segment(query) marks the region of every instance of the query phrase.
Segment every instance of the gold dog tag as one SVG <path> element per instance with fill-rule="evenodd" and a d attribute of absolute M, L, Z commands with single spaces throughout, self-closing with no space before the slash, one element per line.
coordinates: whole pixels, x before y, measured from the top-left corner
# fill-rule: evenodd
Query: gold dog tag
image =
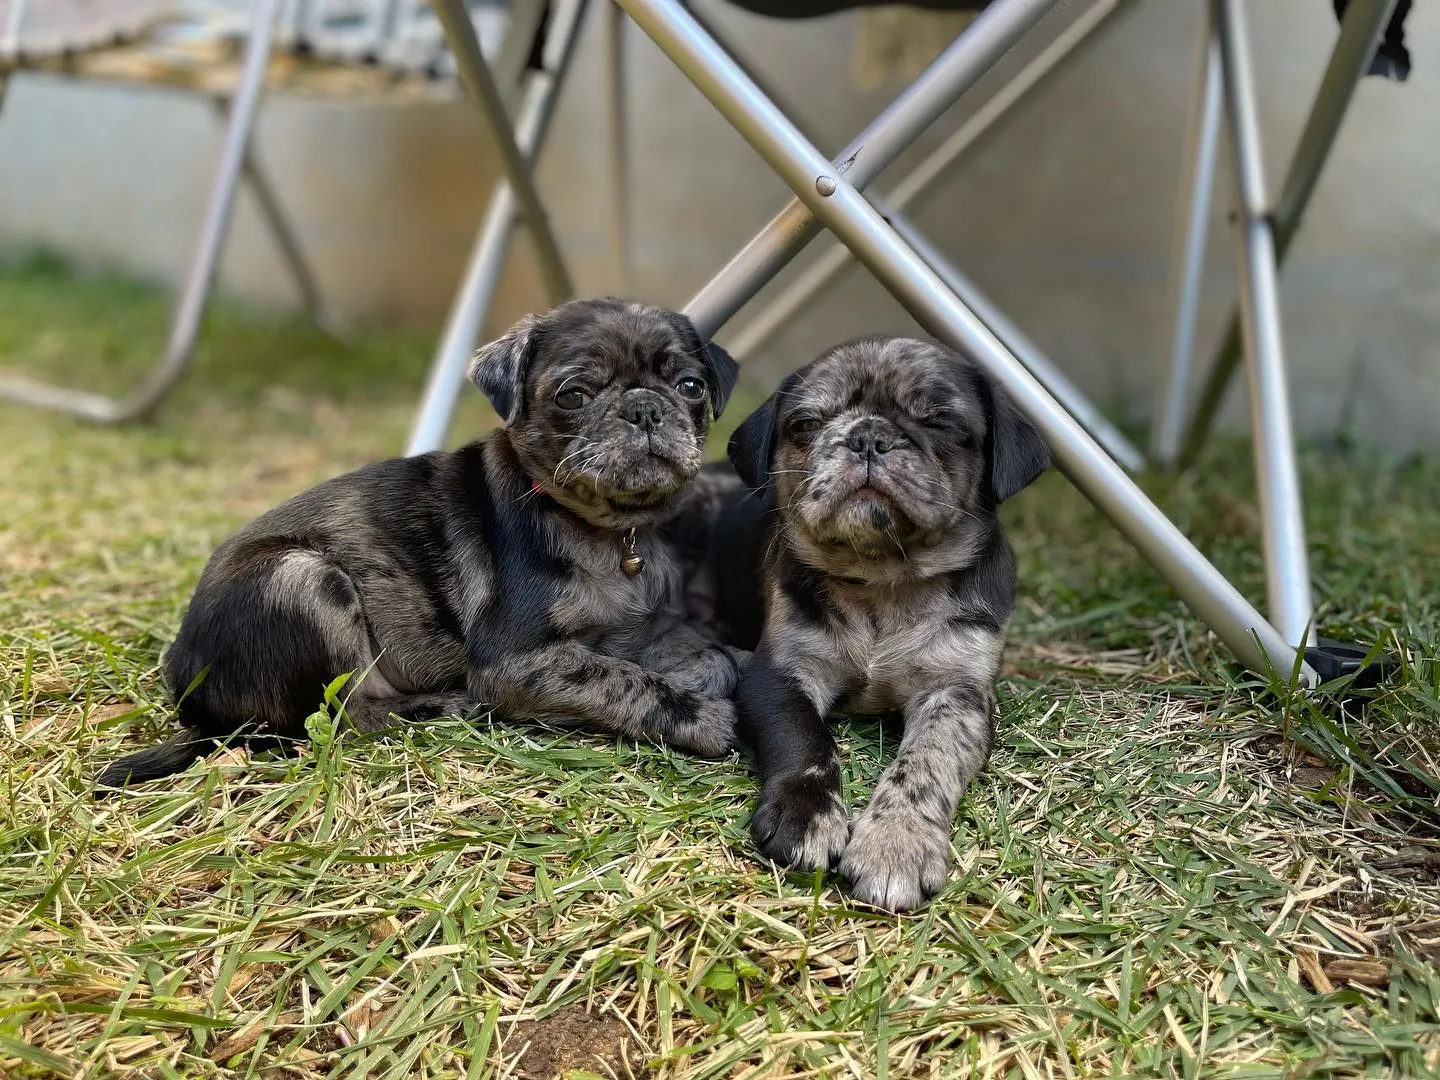
<path fill-rule="evenodd" d="M 638 552 L 636 546 L 636 529 L 632 528 L 623 538 L 624 552 L 621 562 L 621 568 L 627 576 L 633 577 L 639 574 L 644 567 L 644 559 Z"/>

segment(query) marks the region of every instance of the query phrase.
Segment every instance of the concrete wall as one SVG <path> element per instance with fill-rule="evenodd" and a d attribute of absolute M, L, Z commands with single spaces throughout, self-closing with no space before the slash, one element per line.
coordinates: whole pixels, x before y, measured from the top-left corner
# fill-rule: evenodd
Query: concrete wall
<path fill-rule="evenodd" d="M 1166 275 L 1200 4 L 1147 0 L 917 207 L 914 217 L 1084 389 L 1125 417 L 1145 417 L 1168 338 Z M 1406 85 L 1365 80 L 1284 276 L 1283 299 L 1297 420 L 1320 436 L 1346 425 L 1385 447 L 1440 446 L 1440 145 L 1440 7 L 1418 4 L 1407 29 L 1416 69 Z M 455 285 L 495 171 L 479 121 L 461 105 L 371 107 L 279 98 L 267 104 L 260 126 L 259 152 L 278 181 L 332 304 L 354 317 L 438 324 Z M 77 85 L 39 76 L 15 79 L 0 121 L 0 252 L 44 245 L 79 259 L 174 283 L 189 258 L 221 136 L 209 107 L 171 92 Z M 783 204 L 787 194 L 756 157 L 637 31 L 630 38 L 638 295 L 662 303 L 681 304 Z M 720 16 L 823 149 L 835 152 L 897 93 L 898 83 L 863 93 L 850 76 L 859 23 L 854 15 L 783 25 L 723 8 Z M 584 292 L 613 291 L 598 25 L 590 26 L 539 172 L 562 241 Z M 1250 8 L 1270 184 L 1276 187 L 1336 32 L 1331 6 L 1320 0 L 1267 0 Z M 861 272 L 853 271 L 749 367 L 763 381 L 850 332 L 913 327 L 899 307 Z M 294 303 L 294 294 L 251 205 L 243 199 L 222 272 L 222 287 L 259 305 Z M 1223 160 L 1202 312 L 1202 344 L 1215 340 L 1234 288 L 1234 254 L 1222 213 L 1231 200 Z M 493 329 L 544 300 L 523 241 L 494 313 Z M 1082 6 L 1070 2 L 977 89 L 980 101 Z M 961 103 L 888 179 L 938 143 L 972 107 Z"/>

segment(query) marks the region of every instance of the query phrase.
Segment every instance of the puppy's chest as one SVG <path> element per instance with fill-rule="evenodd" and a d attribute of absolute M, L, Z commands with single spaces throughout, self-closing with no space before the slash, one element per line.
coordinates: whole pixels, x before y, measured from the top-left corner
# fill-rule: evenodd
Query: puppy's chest
<path fill-rule="evenodd" d="M 852 611 L 836 636 L 838 668 L 842 688 L 840 706 L 842 710 L 870 713 L 899 708 L 913 692 L 917 677 L 930 666 L 930 655 L 944 629 L 918 612 L 894 612 Z"/>
<path fill-rule="evenodd" d="M 789 656 L 786 666 L 801 670 L 809 669 L 820 684 L 830 686 L 837 709 L 869 715 L 900 708 L 917 689 L 931 680 L 939 655 L 948 649 L 950 640 L 944 620 L 936 617 L 929 605 L 905 605 L 874 607 L 867 605 L 840 605 L 825 626 L 794 621 L 780 640 Z"/>
<path fill-rule="evenodd" d="M 623 564 L 629 550 L 620 537 L 612 543 L 593 544 L 571 554 L 570 571 L 556 593 L 551 609 L 551 619 L 569 635 L 591 639 L 645 637 L 654 618 L 678 607 L 681 594 L 681 571 L 668 546 L 654 536 L 637 538 L 634 552 L 641 565 L 635 574 L 627 573 Z"/>

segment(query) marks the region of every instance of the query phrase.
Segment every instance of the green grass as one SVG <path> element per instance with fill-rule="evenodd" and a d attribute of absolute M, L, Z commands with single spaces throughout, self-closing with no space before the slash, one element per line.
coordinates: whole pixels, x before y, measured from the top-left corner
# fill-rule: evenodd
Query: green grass
<path fill-rule="evenodd" d="M 448 722 L 382 739 L 338 738 L 321 714 L 312 750 L 293 760 L 221 756 L 162 787 L 96 804 L 89 783 L 98 765 L 168 728 L 157 663 L 208 552 L 241 521 L 318 479 L 398 449 L 418 392 L 430 342 L 371 337 L 345 348 L 296 323 L 268 323 L 223 306 L 209 322 L 195 371 L 152 424 L 112 431 L 0 404 L 0 786 L 0 1076 L 546 1076 L 572 1067 L 622 1077 L 1426 1076 L 1440 1071 L 1440 820 L 1436 755 L 1440 465 L 1340 447 L 1303 456 L 1324 630 L 1401 652 L 1404 672 L 1365 706 L 1341 712 L 1242 674 L 1156 577 L 1058 476 L 1047 477 L 1006 509 L 1022 568 L 1021 601 L 1002 692 L 1005 721 L 992 765 L 961 806 L 952 883 L 934 903 L 902 919 L 854 909 L 831 881 L 784 877 L 754 861 L 745 830 L 755 788 L 738 760 L 706 765 L 663 751 L 522 725 Z M 70 278 L 50 263 L 0 272 L 0 357 L 4 363 L 113 390 L 149 364 L 165 333 L 165 298 L 120 281 Z M 1227 445 L 1161 502 L 1250 596 L 1264 595 L 1245 447 Z M 894 735 L 860 722 L 842 727 L 853 800 L 864 802 Z M 480 430 L 489 413 L 471 399 L 456 430 Z"/>

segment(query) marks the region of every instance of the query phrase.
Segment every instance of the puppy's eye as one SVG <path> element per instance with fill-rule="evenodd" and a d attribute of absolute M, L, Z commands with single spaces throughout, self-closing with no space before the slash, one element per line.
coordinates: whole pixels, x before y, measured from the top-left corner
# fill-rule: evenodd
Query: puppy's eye
<path fill-rule="evenodd" d="M 974 435 L 963 424 L 963 420 L 957 413 L 947 410 L 938 410 L 925 415 L 922 421 L 926 427 L 938 432 L 948 433 L 955 442 L 963 448 L 972 448 L 977 444 Z"/>
<path fill-rule="evenodd" d="M 803 437 L 813 434 L 822 427 L 822 421 L 812 417 L 800 417 L 790 421 L 789 430 L 792 435 Z"/>
<path fill-rule="evenodd" d="M 554 398 L 555 404 L 560 408 L 566 410 L 576 410 L 582 408 L 589 399 L 589 395 L 579 389 L 565 389 L 557 393 Z"/>
<path fill-rule="evenodd" d="M 690 401 L 698 401 L 704 399 L 706 392 L 706 385 L 701 379 L 693 377 L 687 377 L 682 379 L 676 384 L 676 388 L 681 397 Z"/>

